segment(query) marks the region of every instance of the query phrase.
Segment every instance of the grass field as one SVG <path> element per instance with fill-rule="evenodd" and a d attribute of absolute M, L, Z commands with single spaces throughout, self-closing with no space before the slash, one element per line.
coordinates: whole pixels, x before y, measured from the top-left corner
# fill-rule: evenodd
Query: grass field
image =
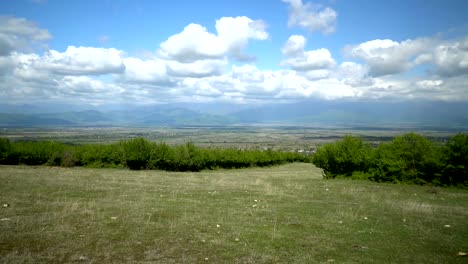
<path fill-rule="evenodd" d="M 8 166 L 0 166 L 0 203 L 5 205 L 0 208 L 0 263 L 467 263 L 468 257 L 459 256 L 459 252 L 468 252 L 468 191 L 464 190 L 406 185 L 380 184 L 362 181 L 340 180 L 322 180 L 320 170 L 309 164 L 291 164 L 277 167 L 236 170 L 205 171 L 198 173 L 175 173 L 156 171 L 137 171 L 102 169 Z"/>

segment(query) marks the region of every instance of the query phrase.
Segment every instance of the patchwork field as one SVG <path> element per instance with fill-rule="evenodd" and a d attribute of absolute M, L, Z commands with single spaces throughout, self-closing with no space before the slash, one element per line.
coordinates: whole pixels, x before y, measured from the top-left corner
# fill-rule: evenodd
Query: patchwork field
<path fill-rule="evenodd" d="M 198 173 L 176 173 L 157 171 L 137 171 L 102 169 L 10 166 L 0 166 L 0 259 L 0 263 L 466 263 L 468 257 L 460 256 L 468 250 L 468 190 L 409 185 L 380 184 L 362 181 L 340 180 L 323 180 L 319 169 L 310 164 L 290 164 L 277 167 L 234 170 L 205 171 Z"/>

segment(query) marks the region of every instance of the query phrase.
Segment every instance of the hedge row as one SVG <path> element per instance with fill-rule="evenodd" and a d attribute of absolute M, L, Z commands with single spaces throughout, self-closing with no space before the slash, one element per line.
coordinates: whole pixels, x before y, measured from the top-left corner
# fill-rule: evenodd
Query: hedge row
<path fill-rule="evenodd" d="M 38 142 L 11 142 L 7 139 L 0 138 L 0 164 L 15 165 L 19 164 L 32 165 L 43 165 L 71 167 L 75 166 L 94 167 L 106 167 L 129 168 L 134 170 L 145 169 L 154 169 L 172 171 L 198 171 L 206 169 L 226 168 L 224 169 L 268 166 L 294 162 L 306 162 L 310 159 L 304 155 L 297 153 L 274 151 L 270 150 L 264 151 L 254 150 L 220 149 L 206 149 L 197 147 L 191 143 L 175 146 L 170 146 L 164 143 L 158 143 L 150 142 L 142 138 L 138 138 L 113 144 L 92 144 L 72 146 L 50 141 Z"/>
<path fill-rule="evenodd" d="M 379 182 L 407 182 L 419 184 L 425 184 L 429 183 L 440 186 L 453 186 L 468 187 L 468 134 L 458 134 L 448 140 L 445 144 L 432 142 L 424 136 L 413 133 L 396 137 L 389 143 L 383 143 L 374 148 L 364 142 L 361 138 L 346 135 L 342 140 L 321 146 L 312 158 L 312 162 L 317 166 L 323 169 L 325 178 L 345 177 L 367 179 Z"/>

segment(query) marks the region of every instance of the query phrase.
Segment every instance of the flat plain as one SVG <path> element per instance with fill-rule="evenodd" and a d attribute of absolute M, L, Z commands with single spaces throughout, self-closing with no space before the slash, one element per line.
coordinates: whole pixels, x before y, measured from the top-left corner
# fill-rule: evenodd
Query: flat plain
<path fill-rule="evenodd" d="M 204 171 L 197 173 L 180 173 L 156 171 L 138 171 L 103 169 L 9 166 L 0 167 L 0 245 L 0 262 L 5 263 L 466 263 L 467 258 L 459 255 L 468 251 L 468 190 L 409 185 L 383 184 L 342 179 L 326 180 L 322 178 L 321 171 L 312 165 L 298 163 L 274 167 L 233 170 Z"/>
<path fill-rule="evenodd" d="M 410 132 L 416 132 L 436 141 L 443 141 L 460 131 L 444 130 L 434 130 L 410 128 L 378 127 L 326 127 L 279 125 L 257 125 L 217 126 L 212 126 L 150 127 L 91 127 L 59 128 L 5 128 L 0 131 L 0 137 L 7 138 L 13 141 L 21 140 L 28 141 L 38 141 L 51 140 L 70 144 L 109 143 L 140 137 L 157 142 L 164 142 L 170 145 L 183 144 L 187 142 L 191 142 L 200 147 L 215 148 L 270 149 L 289 151 L 312 150 L 322 144 L 335 141 L 346 135 L 358 136 L 371 143 L 390 141 L 395 136 Z"/>

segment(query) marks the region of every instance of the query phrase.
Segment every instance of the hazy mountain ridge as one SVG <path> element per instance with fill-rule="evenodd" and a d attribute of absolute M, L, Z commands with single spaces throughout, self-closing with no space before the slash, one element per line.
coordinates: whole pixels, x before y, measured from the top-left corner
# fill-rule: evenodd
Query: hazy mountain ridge
<path fill-rule="evenodd" d="M 181 104 L 135 106 L 127 105 L 112 109 L 108 107 L 91 107 L 85 110 L 73 111 L 59 111 L 66 106 L 61 106 L 56 113 L 44 106 L 25 106 L 24 113 L 18 113 L 22 106 L 1 106 L 0 125 L 4 127 L 77 126 L 172 126 L 195 125 L 230 125 L 247 123 L 252 124 L 297 124 L 301 125 L 316 124 L 343 126 L 361 126 L 386 125 L 424 127 L 461 128 L 468 128 L 468 103 L 462 102 L 457 103 L 435 102 L 396 102 L 392 103 L 368 102 L 307 101 L 298 103 L 282 104 L 269 104 L 252 107 L 241 105 L 239 110 L 235 112 L 235 105 L 219 105 L 220 111 L 216 113 L 216 105 L 188 104 L 186 108 Z M 41 109 L 45 112 L 37 113 L 31 113 L 35 109 Z M 73 106 L 68 109 L 80 109 L 79 107 Z"/>

